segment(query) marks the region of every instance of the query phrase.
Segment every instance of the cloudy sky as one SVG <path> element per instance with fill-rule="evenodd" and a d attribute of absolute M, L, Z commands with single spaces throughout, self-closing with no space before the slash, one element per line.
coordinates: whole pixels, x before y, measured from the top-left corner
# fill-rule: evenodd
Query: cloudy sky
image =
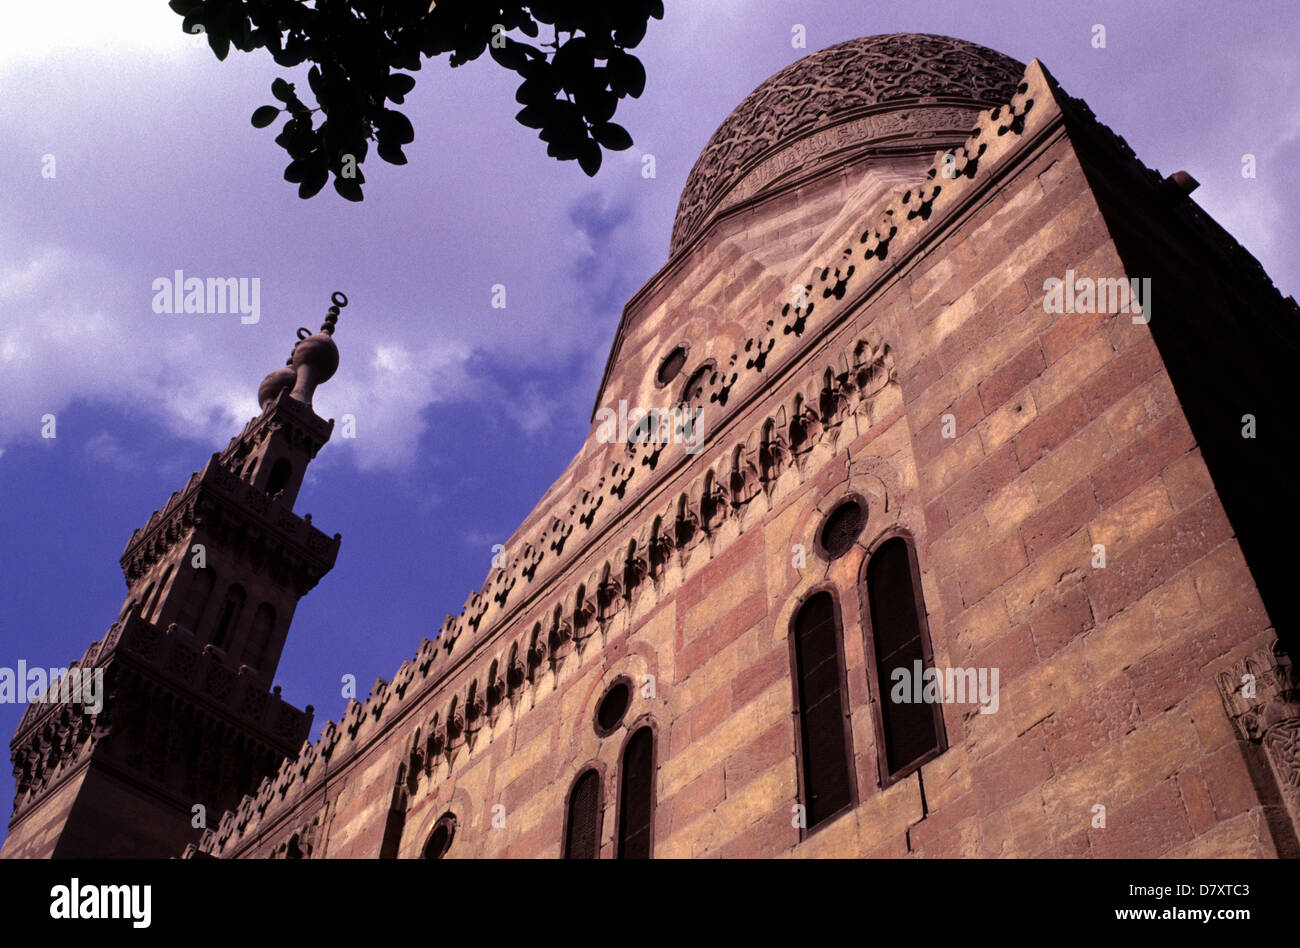
<path fill-rule="evenodd" d="M 300 605 L 277 677 L 289 702 L 316 705 L 316 729 L 343 710 L 340 677 L 353 673 L 363 696 L 377 676 L 389 677 L 487 575 L 492 544 L 504 541 L 580 446 L 623 303 L 664 263 L 677 198 L 694 159 L 725 115 L 761 80 L 808 52 L 857 36 L 888 32 L 939 32 L 990 46 L 1025 62 L 1038 57 L 1155 169 L 1188 171 L 1202 183 L 1194 198 L 1257 256 L 1285 295 L 1300 289 L 1300 201 L 1288 158 L 1300 147 L 1300 23 L 1290 3 L 877 2 L 865 0 L 672 0 L 638 51 L 650 76 L 644 96 L 619 110 L 635 148 L 610 155 L 596 179 L 548 158 L 534 132 L 513 122 L 515 77 L 484 58 L 457 70 L 427 62 L 404 109 L 417 130 L 404 167 L 368 160 L 365 203 L 348 204 L 327 188 L 307 203 L 281 177 L 285 153 L 247 120 L 282 72 L 263 51 L 218 62 L 202 42 L 186 36 L 164 0 L 44 0 L 7 9 L 0 45 L 0 437 L 0 666 L 66 664 L 106 631 L 126 597 L 118 558 L 132 531 L 257 412 L 256 384 L 288 356 L 297 326 L 319 327 L 333 289 L 349 294 L 336 337 L 343 356 L 338 376 L 317 393 L 315 409 L 325 417 L 357 416 L 357 438 L 333 440 L 314 464 L 296 507 L 343 541 L 336 569 Z M 259 278 L 260 321 L 244 325 L 237 316 L 170 316 L 153 313 L 153 281 L 179 269 L 190 275 Z M 11 735 L 24 707 L 0 704 L 0 732 Z M 493 285 L 506 286 L 506 309 L 491 308 Z M 642 178 L 642 154 L 655 155 L 656 177 Z M 1257 177 L 1242 178 L 1243 154 L 1255 155 Z M 791 46 L 796 23 L 806 28 L 807 50 Z M 8 807 L 13 783 L 3 767 L 0 796 Z M 43 416 L 55 416 L 55 438 L 41 438 Z M 1106 48 L 1093 48 L 1094 24 L 1106 27 Z"/>

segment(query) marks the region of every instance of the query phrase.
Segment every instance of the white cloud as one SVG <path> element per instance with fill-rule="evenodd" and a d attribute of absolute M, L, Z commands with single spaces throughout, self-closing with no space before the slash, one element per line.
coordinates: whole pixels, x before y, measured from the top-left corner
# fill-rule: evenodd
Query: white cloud
<path fill-rule="evenodd" d="M 71 54 L 107 54 L 124 58 L 144 55 L 183 53 L 202 41 L 186 37 L 181 30 L 182 19 L 161 0 L 120 0 L 111 4 L 100 0 L 43 0 L 37 3 L 7 3 L 4 13 L 4 29 L 0 31 L 0 74 L 20 64 L 43 61 Z"/>
<path fill-rule="evenodd" d="M 0 270 L 0 405 L 0 445 L 37 438 L 44 413 L 61 414 L 77 401 L 110 405 L 155 422 L 175 436 L 192 440 L 210 452 L 224 445 L 258 410 L 255 391 L 263 375 L 280 366 L 291 340 L 273 336 L 269 325 L 243 326 L 236 317 L 155 315 L 149 306 L 153 295 L 146 279 L 129 280 L 104 259 L 56 246 L 27 248 L 15 233 L 0 241 L 0 258 L 13 261 Z M 372 325 L 362 338 L 340 331 L 341 370 L 316 392 L 314 410 L 337 423 L 329 456 L 347 457 L 361 470 L 408 471 L 417 457 L 431 407 L 457 400 L 493 405 L 525 435 L 535 435 L 554 425 L 558 412 L 572 410 L 566 400 L 531 383 L 514 395 L 501 381 L 469 371 L 476 345 L 440 334 L 412 333 L 409 319 L 384 327 Z M 130 460 L 111 432 L 103 432 L 84 445 L 86 456 L 126 471 Z M 354 416 L 355 438 L 341 437 L 344 415 Z M 412 345 L 403 340 L 413 335 L 422 342 Z"/>
<path fill-rule="evenodd" d="M 471 353 L 470 347 L 454 342 L 431 342 L 419 347 L 409 347 L 390 339 L 372 345 L 370 354 L 347 349 L 343 339 L 339 342 L 347 368 L 319 390 L 314 400 L 317 412 L 334 418 L 337 426 L 331 444 L 338 443 L 351 453 L 353 461 L 360 470 L 407 468 L 415 458 L 420 440 L 427 426 L 423 413 L 429 406 L 453 398 L 473 398 L 478 389 L 465 367 Z M 345 413 L 355 417 L 355 438 L 341 438 L 340 424 Z"/>
<path fill-rule="evenodd" d="M 519 208 L 478 183 L 496 167 L 469 148 L 425 154 L 422 175 L 450 184 L 422 191 L 420 180 L 378 164 L 365 206 L 344 206 L 329 192 L 305 204 L 280 179 L 280 151 L 246 119 L 279 70 L 264 53 L 218 62 L 180 32 L 181 20 L 160 0 L 59 0 L 14 10 L 0 39 L 0 73 L 15 94 L 0 102 L 0 121 L 16 139 L 0 166 L 16 182 L 0 241 L 0 445 L 38 437 L 40 415 L 65 411 L 77 401 L 112 405 L 211 451 L 224 445 L 257 410 L 256 385 L 289 354 L 293 325 L 317 326 L 326 288 L 357 289 L 340 331 L 341 369 L 316 395 L 316 410 L 325 417 L 356 416 L 356 439 L 333 438 L 324 458 L 350 458 L 360 469 L 410 470 L 432 407 L 454 399 L 487 404 L 525 436 L 544 430 L 575 398 L 535 390 L 515 395 L 530 372 L 585 354 L 580 374 L 598 376 L 620 307 L 635 285 L 619 270 L 634 259 L 647 277 L 661 254 L 646 254 L 634 225 L 622 222 L 604 255 L 568 217 L 574 193 L 593 187 L 572 163 L 557 165 L 527 136 L 483 148 L 518 151 L 550 186 L 519 220 Z M 152 314 L 150 280 L 182 267 L 192 274 L 256 274 L 263 277 L 262 323 L 246 327 L 217 318 Z M 488 107 L 466 88 L 411 102 L 422 145 Z M 487 286 L 502 280 L 510 285 L 510 314 L 484 313 Z M 466 363 L 476 353 L 510 369 L 511 378 L 472 377 Z M 599 190 L 647 195 L 655 189 L 637 175 L 600 182 Z M 58 156 L 57 179 L 41 178 L 43 154 Z M 328 237 L 341 223 L 348 239 L 341 245 Z M 304 253 L 318 243 L 332 252 Z"/>
<path fill-rule="evenodd" d="M 466 548 L 482 552 L 485 560 L 490 566 L 493 553 L 493 547 L 498 544 L 504 545 L 509 535 L 495 534 L 485 530 L 478 529 L 465 531 L 461 536 L 461 541 Z"/>
<path fill-rule="evenodd" d="M 132 473 L 142 468 L 139 459 L 123 448 L 121 444 L 115 436 L 105 431 L 88 440 L 84 447 L 84 452 L 91 461 L 106 465 L 124 473 Z"/>
<path fill-rule="evenodd" d="M 33 435 L 39 415 L 59 412 L 79 397 L 143 411 L 161 420 L 179 436 L 212 438 L 218 425 L 229 431 L 253 397 L 230 398 L 235 360 L 209 345 L 203 358 L 193 358 L 203 339 L 222 329 L 214 324 L 186 326 L 173 323 L 163 328 L 156 322 L 170 318 L 148 313 L 144 290 L 134 291 L 119 273 L 100 258 L 51 245 L 24 252 L 16 239 L 0 249 L 0 255 L 19 262 L 0 271 L 0 355 L 6 370 L 0 378 L 0 399 L 9 409 L 0 419 L 0 441 Z"/>
<path fill-rule="evenodd" d="M 555 426 L 556 412 L 565 407 L 556 399 L 545 395 L 536 387 L 530 387 L 520 398 L 506 400 L 504 407 L 505 413 L 526 435 L 535 435 Z"/>
<path fill-rule="evenodd" d="M 17 261 L 0 272 L 0 403 L 7 408 L 0 417 L 0 444 L 38 437 L 41 415 L 62 412 L 77 400 L 110 404 L 155 420 L 175 435 L 199 442 L 211 450 L 221 446 L 257 413 L 256 390 L 262 377 L 280 364 L 281 348 L 262 345 L 268 336 L 221 317 L 154 315 L 149 309 L 147 287 L 132 287 L 104 261 L 53 246 L 22 252 L 15 241 L 0 247 L 0 257 Z M 356 416 L 356 439 L 336 439 L 362 469 L 402 469 L 413 461 L 425 424 L 423 413 L 431 405 L 450 397 L 472 398 L 478 390 L 464 369 L 471 349 L 448 341 L 410 348 L 392 340 L 374 344 L 369 353 L 340 335 L 344 371 L 316 392 L 317 412 L 340 419 L 345 412 Z M 90 458 L 125 469 L 130 459 L 110 432 L 102 432 L 83 447 Z M 242 342 L 256 337 L 257 346 Z"/>

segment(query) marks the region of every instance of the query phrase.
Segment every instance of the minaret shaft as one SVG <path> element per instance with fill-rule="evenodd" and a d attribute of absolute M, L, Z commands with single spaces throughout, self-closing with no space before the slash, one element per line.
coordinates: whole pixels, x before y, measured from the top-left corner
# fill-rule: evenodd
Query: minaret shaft
<path fill-rule="evenodd" d="M 302 329 L 287 367 L 269 375 L 258 392 L 262 411 L 132 535 L 120 559 L 129 592 L 115 623 L 74 665 L 81 673 L 103 674 L 103 707 L 69 702 L 30 705 L 10 745 L 17 787 L 10 832 L 0 856 L 176 857 L 216 817 L 300 748 L 310 731 L 313 708 L 301 711 L 284 702 L 272 684 L 297 603 L 333 567 L 341 538 L 324 534 L 293 510 L 308 465 L 331 435 L 334 426 L 311 410 L 310 393 L 336 371 L 339 356 L 331 335 L 345 297 L 337 293 L 324 327 L 315 336 Z"/>

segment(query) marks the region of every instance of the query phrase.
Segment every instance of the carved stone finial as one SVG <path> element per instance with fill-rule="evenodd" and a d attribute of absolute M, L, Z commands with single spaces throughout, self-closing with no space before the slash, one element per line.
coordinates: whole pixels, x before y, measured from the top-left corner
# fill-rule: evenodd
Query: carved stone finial
<path fill-rule="evenodd" d="M 320 331 L 332 336 L 339 316 L 340 309 L 348 305 L 348 300 L 345 294 L 339 291 L 335 291 L 331 296 L 332 305 L 329 308 L 323 324 Z"/>
<path fill-rule="evenodd" d="M 310 406 L 315 388 L 332 377 L 339 364 L 339 352 L 332 338 L 340 307 L 347 305 L 347 297 L 340 292 L 335 292 L 331 297 L 333 305 L 329 309 L 320 332 L 311 335 L 304 327 L 298 330 L 299 341 L 294 347 L 289 363 L 295 372 L 296 382 L 290 394 L 292 398 Z"/>
<path fill-rule="evenodd" d="M 331 296 L 331 304 L 319 332 L 314 335 L 304 326 L 297 330 L 297 341 L 284 367 L 269 373 L 259 386 L 258 395 L 259 404 L 263 409 L 285 390 L 291 390 L 292 397 L 309 405 L 315 387 L 330 378 L 337 369 L 339 358 L 337 349 L 332 340 L 341 308 L 348 305 L 346 294 L 336 291 Z"/>

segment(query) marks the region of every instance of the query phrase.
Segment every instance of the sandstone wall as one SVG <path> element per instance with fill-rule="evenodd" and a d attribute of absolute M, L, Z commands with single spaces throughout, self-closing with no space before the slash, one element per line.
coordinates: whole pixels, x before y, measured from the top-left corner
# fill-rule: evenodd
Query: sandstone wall
<path fill-rule="evenodd" d="M 1042 305 L 1047 277 L 1131 277 L 1081 166 L 1050 78 L 1034 63 L 1012 106 L 987 114 L 964 150 L 957 179 L 924 175 L 925 161 L 852 162 L 835 175 L 741 205 L 633 300 L 603 403 L 670 401 L 652 382 L 658 360 L 683 339 L 692 347 L 679 383 L 710 358 L 719 369 L 702 399 L 708 441 L 701 453 L 627 454 L 624 445 L 590 443 L 511 542 L 511 562 L 390 683 L 384 682 L 204 840 L 204 850 L 222 855 L 285 854 L 291 838 L 311 856 L 375 857 L 390 830 L 402 856 L 418 856 L 437 818 L 450 811 L 458 825 L 448 856 L 560 856 L 568 791 L 587 765 L 603 774 L 602 856 L 614 855 L 620 753 L 632 727 L 648 722 L 656 732 L 655 856 L 1046 856 L 1275 855 L 1289 844 L 1269 806 L 1266 763 L 1234 734 L 1214 677 L 1274 640 L 1268 617 L 1148 326 L 1125 315 L 1049 314 Z M 872 649 L 864 635 L 862 578 L 869 551 L 899 531 L 914 539 L 936 666 L 998 669 L 999 710 L 944 704 L 945 752 L 882 790 Z M 789 629 L 800 602 L 824 588 L 839 602 L 857 805 L 802 840 L 790 817 L 799 795 Z M 815 553 L 817 531 L 827 511 L 850 494 L 865 500 L 870 515 L 855 548 L 829 564 Z M 600 739 L 591 722 L 603 690 L 624 675 L 636 686 L 622 728 Z M 790 302 L 791 282 L 808 282 L 816 314 Z M 537 530 L 564 552 L 530 562 Z M 900 197 L 888 185 L 911 173 L 917 182 Z M 657 570 L 652 552 L 673 534 Z"/>

